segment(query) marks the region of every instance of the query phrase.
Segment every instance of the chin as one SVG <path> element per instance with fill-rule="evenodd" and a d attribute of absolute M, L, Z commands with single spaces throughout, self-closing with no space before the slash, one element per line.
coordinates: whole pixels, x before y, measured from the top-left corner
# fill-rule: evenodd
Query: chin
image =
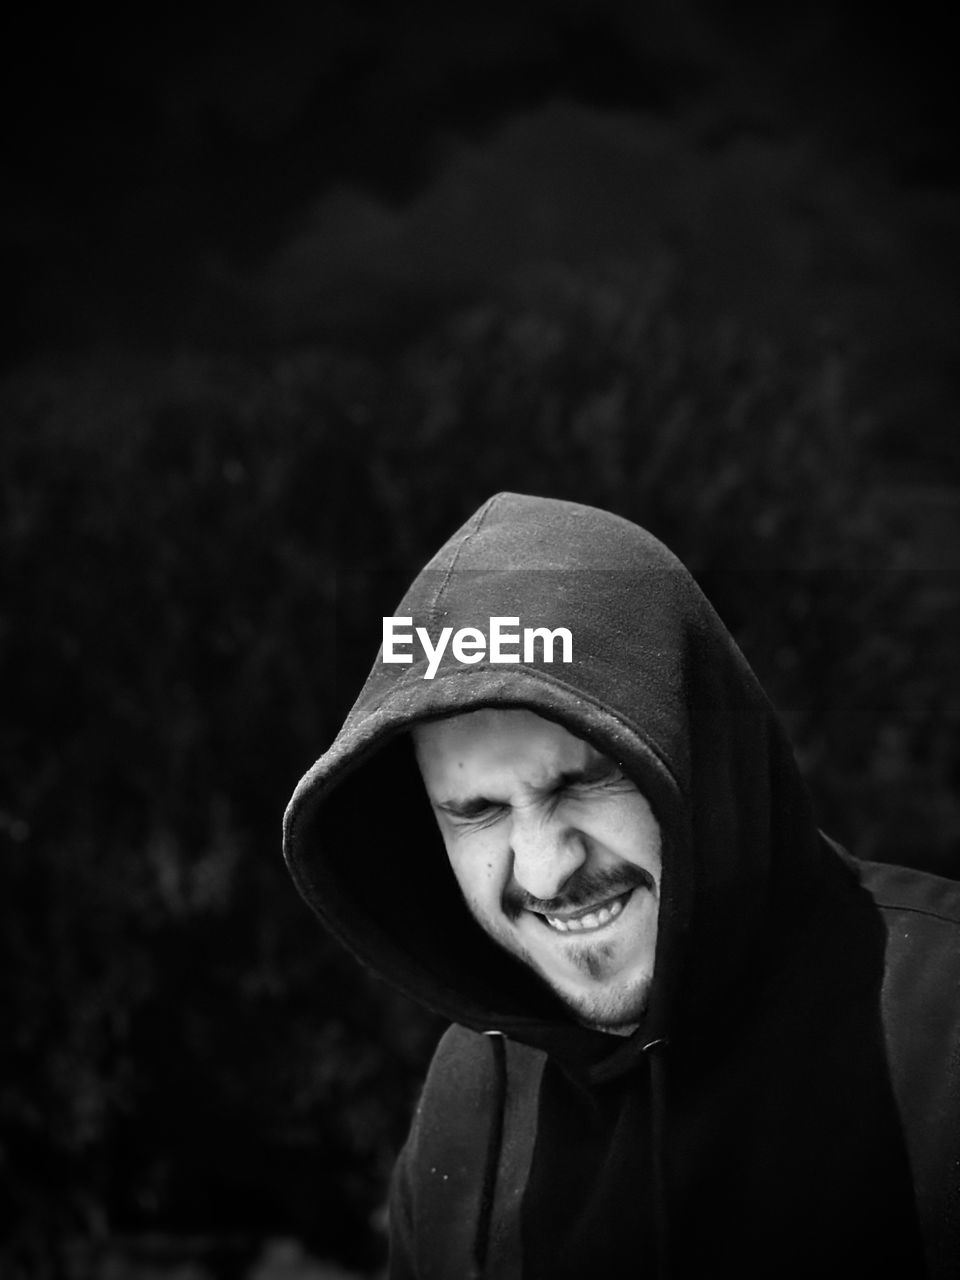
<path fill-rule="evenodd" d="M 554 990 L 581 1023 L 595 1029 L 617 1033 L 623 1033 L 633 1030 L 645 1013 L 648 1005 L 651 980 L 648 976 L 632 980 L 627 986 L 611 983 L 610 989 L 586 992 L 579 990 L 575 991 L 551 984 Z"/>
<path fill-rule="evenodd" d="M 616 967 L 611 971 L 611 954 L 590 946 L 579 948 L 572 967 L 582 973 L 572 976 L 569 967 L 565 973 L 543 957 L 535 955 L 513 929 L 487 923 L 483 926 L 500 946 L 531 969 L 570 1011 L 578 1022 L 595 1029 L 623 1034 L 633 1030 L 646 1011 L 652 979 L 652 962 L 648 956 L 634 957 L 626 962 L 632 972 L 618 976 Z"/>

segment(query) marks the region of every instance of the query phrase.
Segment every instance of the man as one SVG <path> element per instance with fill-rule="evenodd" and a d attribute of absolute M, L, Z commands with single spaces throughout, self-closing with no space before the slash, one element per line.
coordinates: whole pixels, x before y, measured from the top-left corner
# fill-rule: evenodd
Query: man
<path fill-rule="evenodd" d="M 650 535 L 616 516 L 570 503 L 502 494 L 485 504 L 423 570 L 384 627 L 382 651 L 336 742 L 300 783 L 286 815 L 285 852 L 298 887 L 331 930 L 368 966 L 453 1023 L 438 1047 L 391 1187 L 391 1276 L 460 1280 L 472 1276 L 557 1280 L 602 1276 L 745 1277 L 960 1276 L 960 885 L 911 871 L 856 862 L 818 832 L 788 741 L 749 667 L 687 571 Z"/>

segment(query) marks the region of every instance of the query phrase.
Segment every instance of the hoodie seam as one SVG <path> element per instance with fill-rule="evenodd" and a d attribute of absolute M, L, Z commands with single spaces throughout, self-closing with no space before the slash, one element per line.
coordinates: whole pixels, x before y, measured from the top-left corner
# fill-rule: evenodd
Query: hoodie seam
<path fill-rule="evenodd" d="M 458 563 L 462 552 L 470 541 L 479 533 L 492 509 L 502 495 L 496 494 L 489 499 L 477 513 L 473 526 L 468 528 L 458 544 L 434 596 L 432 609 L 434 625 L 437 620 L 436 616 L 439 611 L 441 598 Z"/>
<path fill-rule="evenodd" d="M 946 915 L 927 908 L 886 901 L 875 898 L 876 905 L 883 910 L 900 912 L 927 917 L 955 927 L 960 926 L 960 915 Z"/>

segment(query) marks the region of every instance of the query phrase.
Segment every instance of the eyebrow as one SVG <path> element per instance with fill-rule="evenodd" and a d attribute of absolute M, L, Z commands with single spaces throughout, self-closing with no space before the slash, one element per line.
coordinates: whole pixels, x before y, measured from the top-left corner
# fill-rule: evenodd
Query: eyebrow
<path fill-rule="evenodd" d="M 535 789 L 539 795 L 549 795 L 572 786 L 599 782 L 620 770 L 620 765 L 604 755 L 600 755 L 582 767 L 560 772 Z M 457 800 L 443 800 L 435 802 L 433 807 L 449 816 L 457 818 L 469 818 L 478 816 L 491 807 L 495 807 L 504 802 L 482 795 L 476 795 Z"/>

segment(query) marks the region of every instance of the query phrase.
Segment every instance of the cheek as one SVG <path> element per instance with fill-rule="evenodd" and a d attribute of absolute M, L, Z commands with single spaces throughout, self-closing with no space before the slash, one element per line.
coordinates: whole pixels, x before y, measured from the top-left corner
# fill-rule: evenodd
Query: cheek
<path fill-rule="evenodd" d="M 487 913 L 498 909 L 504 885 L 502 881 L 502 870 L 494 853 L 480 848 L 472 848 L 468 851 L 460 850 L 452 852 L 448 849 L 448 856 L 453 873 L 465 898 Z"/>
<path fill-rule="evenodd" d="M 631 797 L 618 805 L 615 810 L 606 815 L 605 830 L 606 839 L 610 847 L 621 857 L 648 870 L 659 878 L 660 866 L 660 835 L 658 825 L 649 808 L 641 798 Z"/>

